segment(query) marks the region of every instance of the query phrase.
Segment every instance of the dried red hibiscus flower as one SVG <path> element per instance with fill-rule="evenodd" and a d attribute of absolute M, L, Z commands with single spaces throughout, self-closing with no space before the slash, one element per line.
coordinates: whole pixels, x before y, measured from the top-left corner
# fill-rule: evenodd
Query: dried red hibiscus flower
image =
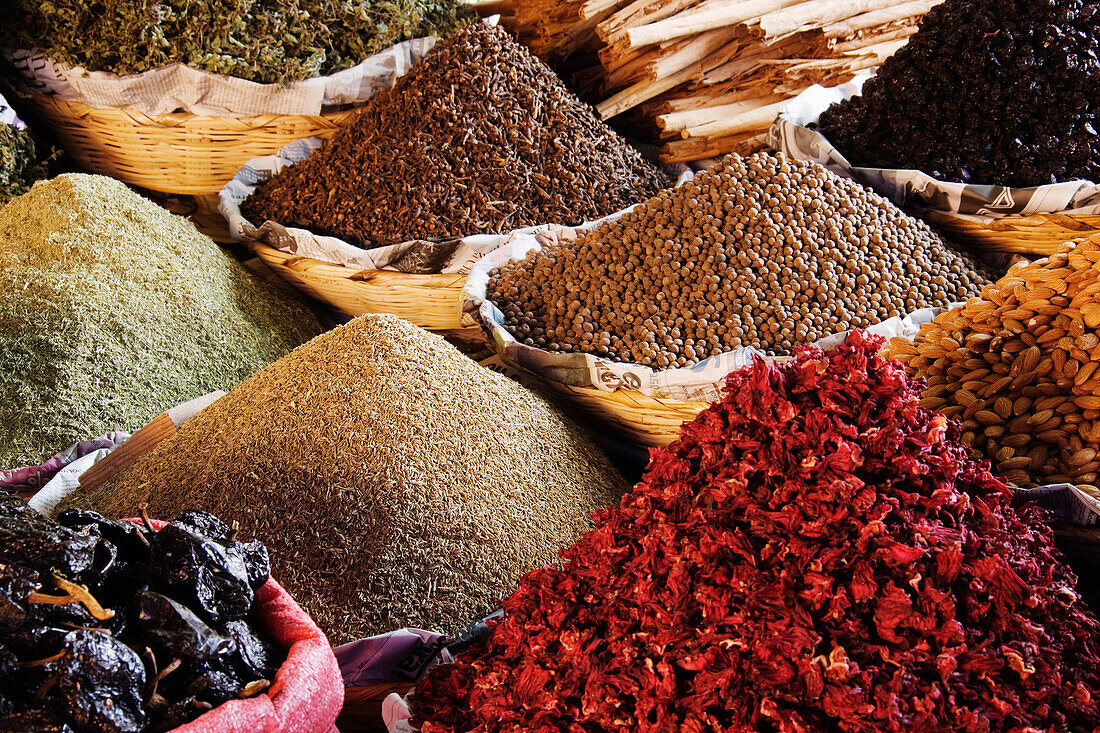
<path fill-rule="evenodd" d="M 961 445 L 958 425 L 917 406 L 919 383 L 907 379 L 901 366 L 876 356 L 879 340 L 858 333 L 833 352 L 804 348 L 783 365 L 758 362 L 729 376 L 725 397 L 683 428 L 679 442 L 655 453 L 645 479 L 617 506 L 597 515 L 597 528 L 563 553 L 565 567 L 537 570 L 524 577 L 489 638 L 454 664 L 434 668 L 415 691 L 413 713 L 423 733 L 482 731 L 983 731 L 1092 730 L 1099 722 L 1100 624 L 1078 599 L 1073 576 L 1053 550 L 1049 533 L 1010 508 L 1008 490 Z"/>

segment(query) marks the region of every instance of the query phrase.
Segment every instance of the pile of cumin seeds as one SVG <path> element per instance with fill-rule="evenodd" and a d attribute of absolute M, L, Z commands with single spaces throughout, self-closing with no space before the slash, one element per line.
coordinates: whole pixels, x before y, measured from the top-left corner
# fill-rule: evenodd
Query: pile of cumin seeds
<path fill-rule="evenodd" d="M 558 552 L 591 526 L 588 514 L 617 501 L 628 487 L 586 436 L 548 403 L 512 381 L 469 360 L 442 339 L 392 315 L 365 315 L 307 344 L 252 377 L 205 410 L 114 481 L 91 492 L 78 492 L 66 502 L 115 516 L 128 515 L 144 500 L 153 516 L 167 516 L 184 507 L 215 509 L 225 521 L 239 523 L 242 533 L 265 541 L 273 557 L 273 573 L 336 644 L 406 626 L 453 632 L 495 607 L 527 570 L 558 561 Z"/>

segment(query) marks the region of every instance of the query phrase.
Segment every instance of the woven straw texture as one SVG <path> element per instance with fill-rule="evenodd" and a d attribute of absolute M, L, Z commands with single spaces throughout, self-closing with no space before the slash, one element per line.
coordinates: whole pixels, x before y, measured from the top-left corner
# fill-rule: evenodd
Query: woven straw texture
<path fill-rule="evenodd" d="M 1012 215 L 983 224 L 955 216 L 945 212 L 925 211 L 920 214 L 950 239 L 973 250 L 1044 256 L 1053 254 L 1060 245 L 1067 241 L 1100 233 L 1100 216 L 1080 216 L 1054 213 L 1025 216 Z"/>
<path fill-rule="evenodd" d="M 351 316 L 367 313 L 387 313 L 397 315 L 427 330 L 449 330 L 462 328 L 461 318 L 462 290 L 466 275 L 459 273 L 433 274 L 412 274 L 375 270 L 358 270 L 284 252 L 255 241 L 246 243 L 253 252 L 289 282 L 314 297 Z"/>
<path fill-rule="evenodd" d="M 558 395 L 564 403 L 631 444 L 642 447 L 658 447 L 667 445 L 678 439 L 681 427 L 684 422 L 693 420 L 709 404 L 700 402 L 686 402 L 648 396 L 638 391 L 620 390 L 612 392 L 571 386 L 539 379 Z"/>
<path fill-rule="evenodd" d="M 81 166 L 89 171 L 114 177 L 126 183 L 163 193 L 196 195 L 215 194 L 252 158 L 273 154 L 292 141 L 311 136 L 329 137 L 350 120 L 355 109 L 313 116 L 267 115 L 244 117 L 199 116 L 184 112 L 150 116 L 132 109 L 101 109 L 40 94 L 22 98 L 26 111 L 50 130 L 67 153 Z"/>

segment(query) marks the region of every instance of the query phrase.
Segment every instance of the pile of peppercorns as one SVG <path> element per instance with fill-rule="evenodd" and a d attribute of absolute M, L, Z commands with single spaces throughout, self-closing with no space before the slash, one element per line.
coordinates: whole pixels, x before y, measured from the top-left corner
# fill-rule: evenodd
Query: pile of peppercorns
<path fill-rule="evenodd" d="M 1077 0 L 948 0 L 929 11 L 919 31 L 865 85 L 862 94 L 832 107 L 821 116 L 818 129 L 856 166 L 917 169 L 944 181 L 1027 187 L 1079 179 L 1100 181 L 1100 122 L 1096 122 L 1100 93 L 1100 3 Z"/>
<path fill-rule="evenodd" d="M 796 345 L 811 343 L 833 333 L 871 325 L 922 307 L 939 306 L 976 295 L 992 274 L 982 265 L 954 250 L 928 228 L 870 190 L 813 164 L 761 153 L 745 158 L 733 154 L 680 188 L 666 190 L 616 221 L 607 222 L 576 240 L 559 242 L 492 271 L 487 296 L 504 312 L 506 328 L 522 343 L 558 352 L 582 352 L 659 369 L 684 366 L 739 347 L 754 347 L 770 355 L 787 355 Z"/>

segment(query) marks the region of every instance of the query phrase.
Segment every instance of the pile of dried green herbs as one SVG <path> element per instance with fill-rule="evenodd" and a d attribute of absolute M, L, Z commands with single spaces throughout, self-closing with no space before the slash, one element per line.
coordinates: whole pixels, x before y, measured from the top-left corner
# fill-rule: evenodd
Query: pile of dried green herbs
<path fill-rule="evenodd" d="M 57 153 L 53 150 L 40 144 L 28 130 L 0 122 L 0 206 L 13 198 L 26 192 L 36 180 L 40 180 L 49 176 L 49 168 Z M 0 97 L 0 113 L 6 109 Z"/>
<path fill-rule="evenodd" d="M 34 465 L 76 441 L 112 430 L 136 430 L 167 408 L 218 389 L 228 389 L 264 365 L 274 361 L 321 330 L 314 316 L 288 295 L 261 282 L 190 224 L 107 177 L 72 174 L 41 182 L 0 209 L 0 468 Z"/>
<path fill-rule="evenodd" d="M 202 3 L 191 0 L 55 0 L 46 4 L 37 0 L 14 0 L 16 21 L 0 29 L 0 47 L 22 48 L 37 47 L 58 61 L 90 70 L 125 74 L 138 73 L 177 62 L 200 69 L 264 83 L 279 83 L 325 75 L 347 68 L 402 40 L 431 35 L 446 37 L 473 15 L 461 0 L 208 0 Z"/>
<path fill-rule="evenodd" d="M 471 360 L 441 338 L 394 316 L 368 314 L 317 338 L 253 376 L 206 409 L 110 483 L 68 497 L 67 506 L 90 507 L 116 518 L 144 501 L 155 516 L 171 516 L 178 507 L 217 508 L 221 518 L 270 547 L 273 573 L 335 644 L 407 626 L 454 632 L 494 608 L 528 569 L 557 561 L 558 552 L 591 526 L 589 514 L 619 500 L 627 486 L 582 431 L 534 393 Z"/>

